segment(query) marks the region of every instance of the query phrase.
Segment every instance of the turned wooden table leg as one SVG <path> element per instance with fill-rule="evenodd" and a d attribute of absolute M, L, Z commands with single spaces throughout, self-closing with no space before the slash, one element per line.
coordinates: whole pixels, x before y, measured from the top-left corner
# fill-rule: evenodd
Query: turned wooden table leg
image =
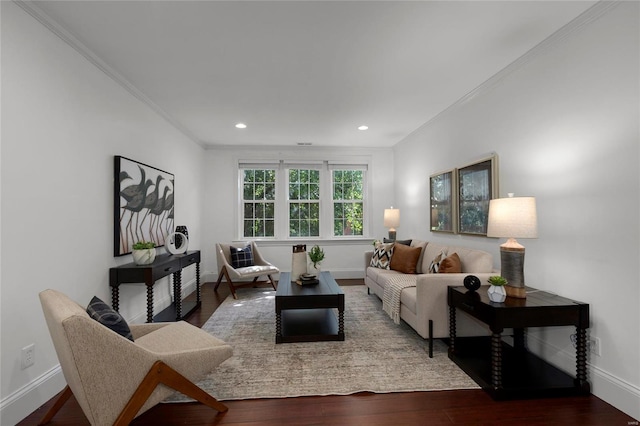
<path fill-rule="evenodd" d="M 147 323 L 149 323 L 153 322 L 153 283 L 150 285 L 147 284 Z"/>
<path fill-rule="evenodd" d="M 450 337 L 449 346 L 449 353 L 455 353 L 456 326 L 456 308 L 451 306 L 449 308 L 449 333 Z"/>
<path fill-rule="evenodd" d="M 276 343 L 281 343 L 282 341 L 282 323 L 281 312 L 277 310 L 276 315 Z"/>
<path fill-rule="evenodd" d="M 576 386 L 582 389 L 586 393 L 590 392 L 590 385 L 587 379 L 587 342 L 586 329 L 580 327 L 576 327 L 576 334 L 577 338 L 576 345 Z"/>
<path fill-rule="evenodd" d="M 502 344 L 501 333 L 497 333 L 493 332 L 491 338 L 491 374 L 492 386 L 494 390 L 498 390 L 502 388 Z"/>

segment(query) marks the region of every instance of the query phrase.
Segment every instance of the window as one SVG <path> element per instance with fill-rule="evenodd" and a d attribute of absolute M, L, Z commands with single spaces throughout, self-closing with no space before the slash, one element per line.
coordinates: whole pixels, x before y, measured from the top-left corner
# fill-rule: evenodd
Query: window
<path fill-rule="evenodd" d="M 308 169 L 288 169 L 289 203 L 289 237 L 318 237 L 320 234 L 320 171 Z"/>
<path fill-rule="evenodd" d="M 240 232 L 241 238 L 336 238 L 354 236 L 364 236 L 366 232 L 366 164 L 347 165 L 333 164 L 328 161 L 317 161 L 289 163 L 282 160 L 272 164 L 240 162 L 241 227 Z"/>
<path fill-rule="evenodd" d="M 275 229 L 276 169 L 271 169 L 263 170 L 261 169 L 242 169 L 243 179 L 243 194 L 242 199 L 243 221 L 243 236 L 251 238 L 258 237 L 275 237 Z"/>
<path fill-rule="evenodd" d="M 359 170 L 333 170 L 332 176 L 333 196 L 333 236 L 356 235 L 363 235 L 363 171 Z"/>

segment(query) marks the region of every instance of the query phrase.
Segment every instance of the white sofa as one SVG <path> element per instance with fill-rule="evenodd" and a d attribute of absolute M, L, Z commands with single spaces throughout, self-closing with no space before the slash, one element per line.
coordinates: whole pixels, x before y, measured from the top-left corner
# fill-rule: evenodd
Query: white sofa
<path fill-rule="evenodd" d="M 489 277 L 500 273 L 493 269 L 493 256 L 489 253 L 483 251 L 417 240 L 412 240 L 410 247 L 423 247 L 416 268 L 416 274 L 406 274 L 395 270 L 378 268 L 370 266 L 373 251 L 365 252 L 365 284 L 368 288 L 369 293 L 375 293 L 382 301 L 385 288 L 393 278 L 397 280 L 400 274 L 402 280 L 415 281 L 415 286 L 404 288 L 400 295 L 400 318 L 412 327 L 423 338 L 442 338 L 449 337 L 449 313 L 447 301 L 447 286 L 462 286 L 464 278 L 468 275 L 476 275 L 484 285 Z M 429 267 L 432 261 L 445 249 L 448 255 L 459 254 L 462 273 L 429 273 Z M 487 328 L 478 321 L 466 315 L 458 315 L 456 320 L 457 332 L 458 336 L 487 334 Z M 429 321 L 433 323 L 432 336 L 429 335 Z"/>

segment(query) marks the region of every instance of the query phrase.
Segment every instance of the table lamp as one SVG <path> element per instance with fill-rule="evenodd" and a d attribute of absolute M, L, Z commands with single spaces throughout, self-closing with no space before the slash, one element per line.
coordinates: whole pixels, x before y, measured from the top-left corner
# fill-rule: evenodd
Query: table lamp
<path fill-rule="evenodd" d="M 501 274 L 508 282 L 506 288 L 507 296 L 519 298 L 526 298 L 524 274 L 524 264 L 525 248 L 517 242 L 515 238 L 537 238 L 537 222 L 536 203 L 534 197 L 514 197 L 513 193 L 509 193 L 507 198 L 503 198 L 490 200 L 487 233 L 488 237 L 508 238 L 507 242 L 500 246 L 501 264 Z"/>
<path fill-rule="evenodd" d="M 396 232 L 395 228 L 399 226 L 400 220 L 400 213 L 399 209 L 395 209 L 391 206 L 389 209 L 385 209 L 384 214 L 384 226 L 389 228 L 389 239 L 395 241 L 396 237 Z"/>

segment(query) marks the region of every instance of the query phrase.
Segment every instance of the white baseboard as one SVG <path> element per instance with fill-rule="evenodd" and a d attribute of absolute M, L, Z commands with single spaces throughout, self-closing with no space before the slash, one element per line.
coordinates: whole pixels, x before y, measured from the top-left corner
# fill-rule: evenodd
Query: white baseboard
<path fill-rule="evenodd" d="M 596 366 L 591 363 L 587 363 L 587 377 L 591 385 L 591 393 L 604 401 L 637 420 L 640 420 L 640 387 L 634 385 Z M 528 334 L 527 339 L 530 350 L 542 357 L 548 362 L 561 369 L 575 376 L 576 364 L 575 353 L 571 353 L 552 345 L 532 334 Z M 541 349 L 536 351 L 536 346 Z"/>
<path fill-rule="evenodd" d="M 0 401 L 0 425 L 4 426 L 15 425 L 48 401 L 65 387 L 66 383 L 60 365 L 57 365 Z M 172 303 L 171 296 L 167 296 L 154 303 L 154 312 L 158 312 L 170 305 Z M 182 298 L 195 291 L 195 278 L 182 286 Z M 133 324 L 142 323 L 146 322 L 146 309 L 127 321 Z"/>
<path fill-rule="evenodd" d="M 16 391 L 4 398 L 0 403 L 0 424 L 5 425 L 15 425 L 44 404 L 63 389 L 66 385 L 66 382 L 59 364 Z"/>

